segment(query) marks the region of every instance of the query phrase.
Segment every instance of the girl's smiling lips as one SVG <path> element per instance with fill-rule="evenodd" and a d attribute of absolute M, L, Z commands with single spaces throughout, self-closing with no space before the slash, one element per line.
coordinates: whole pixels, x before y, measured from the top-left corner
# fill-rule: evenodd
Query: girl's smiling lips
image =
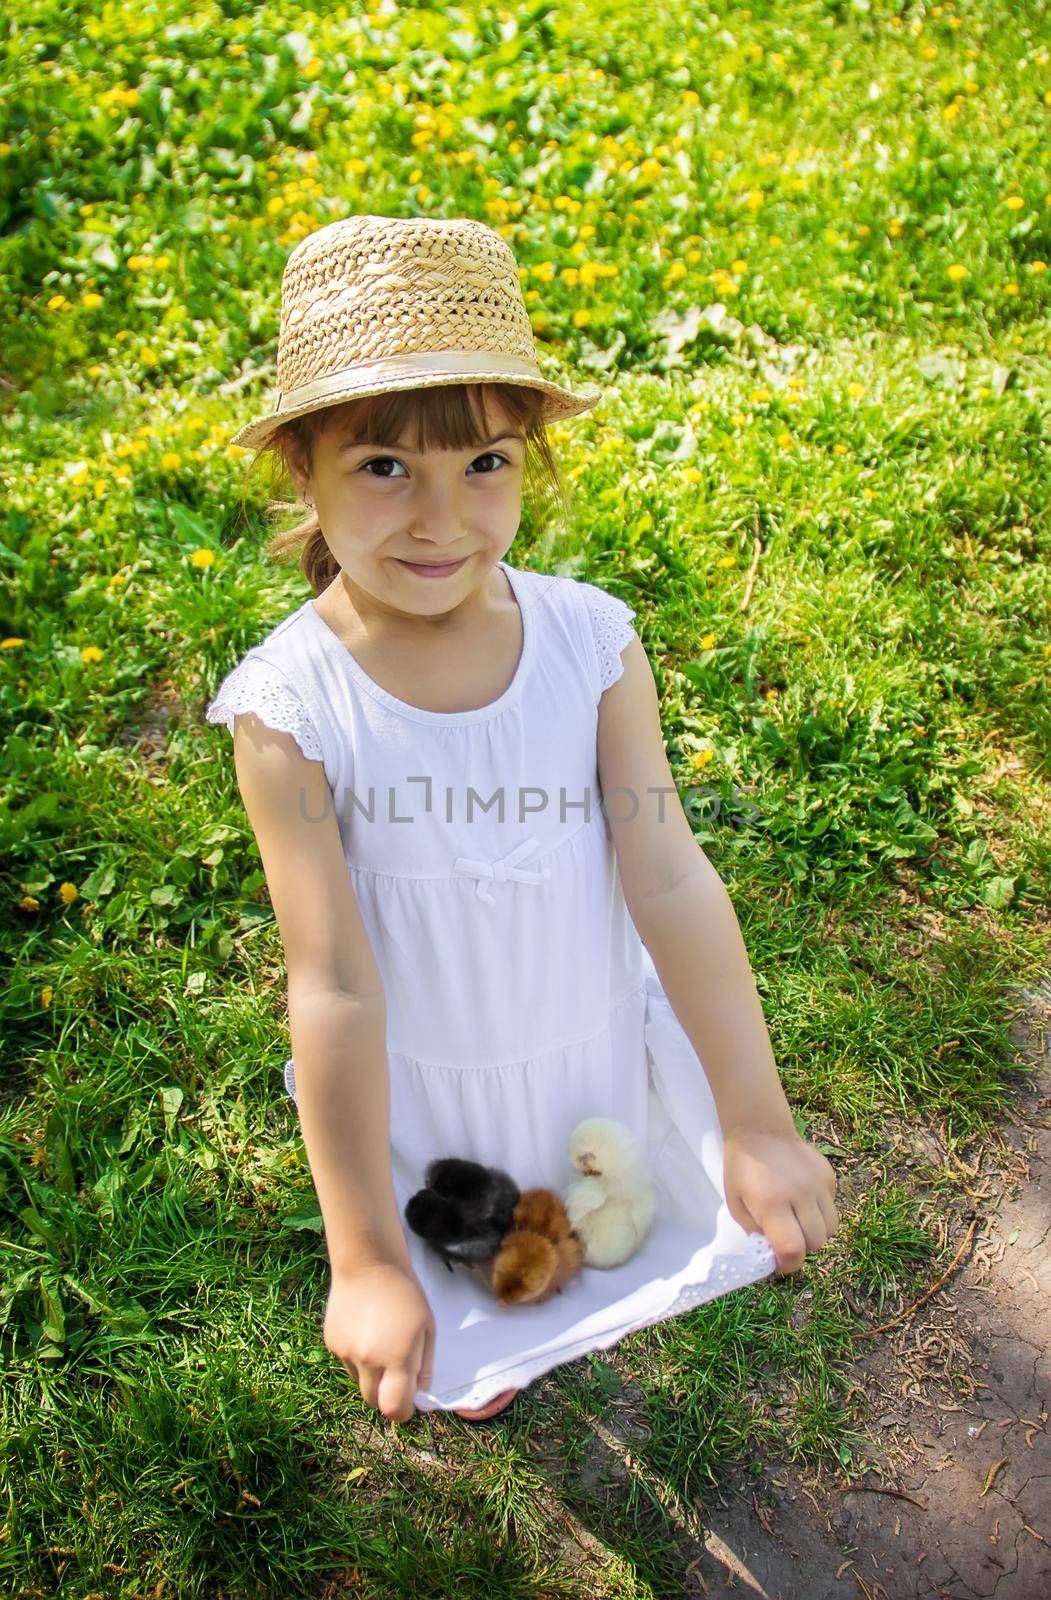
<path fill-rule="evenodd" d="M 414 563 L 400 558 L 396 558 L 403 567 L 427 577 L 438 577 L 452 574 L 460 568 L 468 558 L 464 557 L 458 561 L 442 563 Z"/>

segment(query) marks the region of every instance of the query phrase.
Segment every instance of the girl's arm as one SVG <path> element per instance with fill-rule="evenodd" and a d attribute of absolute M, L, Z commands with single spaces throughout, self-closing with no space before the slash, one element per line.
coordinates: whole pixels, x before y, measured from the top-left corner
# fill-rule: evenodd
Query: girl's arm
<path fill-rule="evenodd" d="M 834 1205 L 835 1173 L 825 1157 L 799 1137 L 782 1085 L 739 923 L 723 883 L 696 840 L 680 802 L 665 751 L 656 687 L 643 644 L 633 638 L 623 650 L 624 671 L 599 700 L 598 771 L 628 911 L 650 954 L 674 1012 L 699 1057 L 712 1090 L 723 1135 L 727 1201 L 736 1220 L 749 1229 L 766 1232 L 783 1272 L 801 1266 L 807 1250 L 820 1248 L 837 1224 Z"/>
<path fill-rule="evenodd" d="M 236 717 L 234 752 L 238 784 L 259 848 L 286 959 L 290 1026 L 300 1124 L 323 1219 L 333 1275 L 379 1260 L 410 1268 L 408 1250 L 393 1189 L 389 1141 L 389 1079 L 386 1044 L 386 1014 L 382 984 L 346 865 L 331 792 L 320 761 L 306 759 L 292 735 L 271 729 L 251 712 Z"/>

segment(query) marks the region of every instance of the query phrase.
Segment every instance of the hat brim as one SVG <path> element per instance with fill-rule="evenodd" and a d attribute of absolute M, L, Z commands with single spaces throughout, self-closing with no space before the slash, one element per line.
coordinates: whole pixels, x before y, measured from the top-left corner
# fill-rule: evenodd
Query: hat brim
<path fill-rule="evenodd" d="M 314 396 L 309 401 L 257 419 L 244 426 L 229 442 L 243 448 L 252 447 L 269 448 L 274 431 L 284 422 L 346 401 L 387 392 L 454 384 L 501 382 L 539 390 L 547 397 L 548 403 L 540 419 L 545 423 L 566 420 L 592 409 L 602 397 L 603 390 L 575 394 L 559 384 L 543 379 L 523 379 L 495 369 L 490 372 L 440 373 L 432 376 L 408 375 L 402 380 L 392 379 L 379 383 L 340 386 L 320 397 Z"/>

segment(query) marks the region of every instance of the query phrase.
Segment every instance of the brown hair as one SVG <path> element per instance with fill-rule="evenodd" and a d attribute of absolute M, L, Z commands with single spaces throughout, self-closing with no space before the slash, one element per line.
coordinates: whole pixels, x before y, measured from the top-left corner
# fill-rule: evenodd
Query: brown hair
<path fill-rule="evenodd" d="M 289 462 L 310 471 L 316 438 L 335 412 L 347 415 L 356 443 L 385 443 L 405 437 L 416 450 L 466 450 L 483 443 L 482 389 L 490 390 L 527 441 L 524 467 L 526 508 L 543 528 L 546 510 L 553 502 L 558 508 L 563 531 L 568 532 L 571 516 L 570 500 L 551 449 L 545 423 L 540 420 L 545 398 L 542 392 L 516 383 L 490 382 L 436 385 L 363 397 L 320 409 L 278 425 L 252 462 L 253 468 L 264 454 L 271 455 L 268 517 L 274 522 L 285 511 L 297 511 L 298 519 L 292 527 L 271 535 L 265 550 L 272 559 L 281 560 L 298 555 L 300 568 L 316 596 L 323 591 L 340 570 L 313 510 L 302 516 L 303 500 L 284 498 L 293 486 Z M 546 530 L 548 547 L 556 534 Z"/>

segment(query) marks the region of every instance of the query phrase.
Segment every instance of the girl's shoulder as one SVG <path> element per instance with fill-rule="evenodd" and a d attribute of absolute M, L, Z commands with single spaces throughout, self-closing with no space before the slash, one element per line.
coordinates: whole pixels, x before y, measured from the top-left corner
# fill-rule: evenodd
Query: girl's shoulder
<path fill-rule="evenodd" d="M 637 634 L 632 622 L 637 612 L 619 597 L 593 582 L 567 575 L 561 575 L 553 579 L 540 574 L 529 574 L 545 583 L 555 583 L 558 587 L 548 593 L 564 619 L 570 635 L 591 678 L 597 699 L 623 672 L 621 651 Z"/>
<path fill-rule="evenodd" d="M 253 711 L 272 729 L 292 733 L 307 759 L 323 760 L 325 754 L 323 734 L 326 722 L 308 623 L 305 601 L 245 652 L 220 683 L 205 712 L 208 723 L 225 725 L 233 733 L 236 715 Z"/>

